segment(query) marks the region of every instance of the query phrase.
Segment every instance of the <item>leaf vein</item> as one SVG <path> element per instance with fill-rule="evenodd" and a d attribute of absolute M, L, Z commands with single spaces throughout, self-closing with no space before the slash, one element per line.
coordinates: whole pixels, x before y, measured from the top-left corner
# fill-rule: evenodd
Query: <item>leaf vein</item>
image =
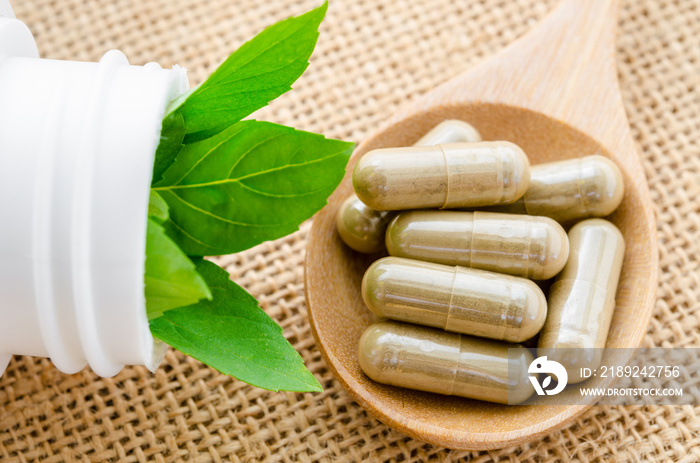
<path fill-rule="evenodd" d="M 305 24 L 301 24 L 300 27 L 284 37 L 280 37 L 276 40 L 272 41 L 267 47 L 251 57 L 246 61 L 242 63 L 228 73 L 224 74 L 219 79 L 212 80 L 211 84 L 217 84 L 234 73 L 239 72 L 251 63 L 258 60 L 273 48 L 282 42 L 289 39 L 298 33 L 305 31 Z M 213 85 L 209 85 L 205 82 L 199 92 L 195 92 L 201 95 L 201 94 L 215 86 Z M 221 65 L 225 65 L 225 61 L 224 63 Z"/>
<path fill-rule="evenodd" d="M 216 252 L 216 248 L 198 239 L 190 234 L 184 229 L 177 224 L 174 220 L 170 219 L 169 218 L 169 222 L 183 234 L 185 235 L 202 246 L 212 249 Z M 173 193 L 172 194 L 177 197 L 178 196 Z"/>
<path fill-rule="evenodd" d="M 211 217 L 217 220 L 234 225 L 257 228 L 277 227 L 290 224 L 286 222 L 271 224 L 257 224 L 241 222 L 237 222 L 217 215 L 205 210 L 200 208 L 189 202 L 175 193 L 171 191 L 171 194 L 180 200 L 184 205 L 203 214 Z"/>
<path fill-rule="evenodd" d="M 340 154 L 341 152 L 335 152 L 335 153 L 319 158 L 313 160 L 295 164 L 288 164 L 268 169 L 263 170 L 236 178 L 229 178 L 207 182 L 196 183 L 184 185 L 172 185 L 153 188 L 154 190 L 161 191 L 169 191 L 174 194 L 173 190 L 205 187 L 225 184 L 236 183 L 255 177 L 280 171 L 289 168 L 311 165 L 325 161 Z"/>

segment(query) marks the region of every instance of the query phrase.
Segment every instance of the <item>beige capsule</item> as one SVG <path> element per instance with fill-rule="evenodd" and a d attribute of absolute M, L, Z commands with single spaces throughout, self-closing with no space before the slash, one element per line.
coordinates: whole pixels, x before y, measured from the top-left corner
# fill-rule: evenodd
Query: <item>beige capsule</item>
<path fill-rule="evenodd" d="M 376 253 L 383 250 L 386 227 L 396 213 L 386 211 L 377 211 L 368 207 L 358 199 L 353 193 L 341 206 L 336 217 L 337 228 L 341 238 L 348 246 L 356 251 L 364 253 Z M 415 145 L 420 146 L 434 145 L 440 143 L 467 142 L 476 142 L 481 140 L 478 131 L 468 123 L 458 120 L 446 120 L 436 126 L 419 140 Z"/>
<path fill-rule="evenodd" d="M 388 224 L 396 214 L 392 211 L 377 211 L 368 207 L 358 199 L 356 195 L 352 194 L 342 204 L 336 216 L 336 227 L 341 238 L 350 248 L 362 253 L 376 253 L 384 250 L 385 231 Z"/>
<path fill-rule="evenodd" d="M 615 297 L 624 257 L 625 245 L 623 236 L 613 224 L 603 219 L 589 219 L 576 224 L 569 232 L 571 253 L 564 269 L 554 282 L 549 293 L 549 313 L 538 342 L 538 356 L 545 355 L 562 363 L 567 370 L 570 384 L 584 380 L 580 374 L 580 367 L 596 368 L 602 354 L 601 348 L 605 347 L 607 336 L 615 307 Z"/>
<path fill-rule="evenodd" d="M 473 143 L 440 144 L 435 146 L 377 149 L 366 154 L 360 159 L 353 172 L 353 188 L 363 203 L 376 210 L 397 210 L 431 208 L 461 208 L 505 204 L 515 201 L 525 193 L 529 182 L 529 162 L 522 150 L 514 144 L 507 142 L 481 142 Z"/>
<path fill-rule="evenodd" d="M 528 399 L 534 391 L 528 378 L 528 366 L 534 360 L 529 351 L 517 345 L 451 333 L 427 327 L 391 321 L 384 321 L 370 326 L 363 334 L 359 343 L 359 365 L 368 377 L 380 383 L 448 395 L 453 395 L 506 404 L 520 403 Z"/>
<path fill-rule="evenodd" d="M 529 186 L 524 196 L 512 204 L 498 207 L 500 211 L 551 217 L 557 221 L 564 222 L 591 217 L 601 217 L 609 215 L 620 205 L 624 194 L 624 184 L 622 174 L 614 162 L 600 155 L 594 155 L 580 158 L 543 164 L 532 166 Z"/>
<path fill-rule="evenodd" d="M 564 229 L 551 218 L 487 212 L 439 211 L 410 211 L 398 214 L 388 226 L 386 234 L 386 246 L 390 255 L 450 265 L 481 269 L 539 280 L 554 277 L 564 266 L 569 254 L 569 243 Z"/>
<path fill-rule="evenodd" d="M 414 144 L 414 146 L 430 146 L 440 144 L 468 142 L 470 143 L 482 141 L 479 133 L 474 127 L 467 123 L 460 120 L 445 120 L 432 129 Z"/>
<path fill-rule="evenodd" d="M 362 283 L 362 296 L 365 303 L 377 316 L 440 328 L 459 333 L 513 342 L 521 342 L 531 338 L 539 332 L 545 322 L 547 307 L 544 294 L 536 284 L 526 279 L 479 270 L 431 263 L 395 257 L 386 257 L 373 263 L 365 273 Z"/>

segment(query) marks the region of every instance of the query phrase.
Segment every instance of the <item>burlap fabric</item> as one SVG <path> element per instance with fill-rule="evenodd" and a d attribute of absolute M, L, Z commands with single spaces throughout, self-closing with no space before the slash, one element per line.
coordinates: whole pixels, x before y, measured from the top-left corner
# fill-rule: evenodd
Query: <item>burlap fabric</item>
<path fill-rule="evenodd" d="M 244 385 L 172 350 L 156 374 L 132 366 L 113 379 L 100 379 L 87 369 L 76 375 L 60 374 L 48 360 L 15 357 L 0 382 L 0 460 L 11 461 L 219 461 L 450 461 L 465 457 L 474 461 L 591 461 L 613 458 L 619 461 L 700 461 L 700 407 L 595 407 L 572 424 L 542 440 L 521 446 L 482 453 L 452 451 L 421 443 L 383 425 L 354 403 L 326 368 L 309 330 L 303 292 L 303 263 L 308 223 L 300 231 L 286 238 L 219 260 L 279 324 L 326 390 L 320 394 L 272 393 Z M 309 71 L 296 84 L 294 90 L 260 112 L 258 117 L 357 142 L 405 102 L 471 66 L 518 38 L 551 8 L 555 0 L 332 0 Z M 645 346 L 700 346 L 700 271 L 700 198 L 700 2 L 696 0 L 624 0 L 617 43 L 618 64 L 624 101 L 648 178 L 658 222 L 661 274 L 657 303 Z M 33 30 L 44 58 L 96 60 L 109 48 L 122 49 L 134 64 L 156 61 L 167 67 L 176 62 L 189 68 L 192 84 L 200 82 L 227 54 L 268 24 L 318 5 L 319 1 L 143 0 L 14 0 L 16 13 Z"/>

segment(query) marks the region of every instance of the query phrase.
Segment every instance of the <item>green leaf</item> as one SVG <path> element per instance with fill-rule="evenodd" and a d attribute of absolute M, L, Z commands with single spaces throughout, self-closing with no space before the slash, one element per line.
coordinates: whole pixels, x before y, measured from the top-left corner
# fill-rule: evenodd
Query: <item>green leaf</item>
<path fill-rule="evenodd" d="M 228 273 L 211 262 L 199 260 L 196 269 L 204 278 L 212 291 L 213 300 L 200 302 L 195 305 L 171 310 L 150 322 L 151 332 L 164 342 L 225 374 L 233 376 L 252 385 L 274 391 L 282 390 L 297 391 L 321 391 L 322 387 L 310 372 L 306 369 L 300 356 L 283 336 L 282 330 L 258 305 L 258 301 L 230 279 Z"/>
<path fill-rule="evenodd" d="M 174 163 L 154 188 L 169 205 L 170 218 L 163 227 L 188 255 L 218 255 L 238 252 L 268 240 L 277 239 L 298 229 L 298 225 L 323 207 L 343 176 L 348 159 L 354 144 L 326 138 L 322 136 L 271 123 L 248 120 L 238 123 L 211 138 L 184 146 Z"/>
<path fill-rule="evenodd" d="M 148 210 L 148 216 L 158 222 L 161 223 L 167 220 L 169 216 L 168 207 L 167 203 L 164 200 L 156 191 L 151 190 L 150 192 Z"/>
<path fill-rule="evenodd" d="M 303 74 L 308 65 L 308 61 L 315 47 L 319 33 L 318 28 L 326 13 L 327 3 L 302 15 L 286 19 L 267 28 L 237 50 L 201 85 L 170 105 L 184 117 L 186 132 L 185 143 L 192 143 L 214 135 L 245 117 L 291 89 L 291 85 Z"/>
<path fill-rule="evenodd" d="M 147 230 L 145 274 L 145 291 L 147 315 L 151 319 L 161 316 L 164 312 L 175 308 L 193 304 L 203 298 L 211 299 L 212 295 L 204 280 L 197 272 L 193 263 L 165 233 L 161 225 L 149 218 Z"/>
<path fill-rule="evenodd" d="M 185 133 L 185 123 L 181 112 L 170 112 L 163 120 L 160 137 L 160 141 L 155 154 L 152 184 L 154 184 L 161 180 L 163 174 L 173 162 L 181 148 Z"/>

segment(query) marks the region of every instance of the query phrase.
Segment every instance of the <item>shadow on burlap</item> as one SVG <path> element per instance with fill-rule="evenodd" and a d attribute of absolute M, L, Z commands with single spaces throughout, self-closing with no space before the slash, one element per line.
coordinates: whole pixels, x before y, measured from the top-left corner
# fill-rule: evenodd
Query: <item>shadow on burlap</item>
<path fill-rule="evenodd" d="M 147 461 L 224 461 L 450 461 L 460 458 L 476 461 L 592 461 L 613 457 L 618 461 L 696 461 L 700 459 L 700 407 L 594 407 L 573 423 L 542 440 L 512 448 L 487 452 L 457 452 L 431 446 L 387 428 L 354 403 L 326 368 L 309 330 L 303 292 L 303 258 L 309 224 L 305 224 L 298 233 L 219 260 L 278 322 L 326 390 L 320 394 L 269 393 L 224 376 L 172 350 L 155 375 L 142 368 L 126 368 L 113 379 L 100 379 L 87 369 L 73 376 L 60 373 L 46 360 L 16 357 L 0 381 L 0 461 Z M 257 117 L 358 142 L 407 100 L 423 93 L 488 56 L 523 34 L 552 7 L 555 1 L 451 0 L 332 0 L 309 71 L 297 83 L 294 90 L 260 112 Z M 700 5 L 696 0 L 624 1 L 616 49 L 624 101 L 649 183 L 658 221 L 661 275 L 657 304 L 644 346 L 699 346 L 700 154 Z M 139 0 L 15 0 L 16 13 L 33 30 L 44 58 L 96 60 L 109 48 L 122 49 L 134 64 L 156 61 L 166 66 L 176 63 L 189 67 L 192 84 L 199 83 L 230 52 L 269 23 L 314 7 L 319 1 Z"/>

